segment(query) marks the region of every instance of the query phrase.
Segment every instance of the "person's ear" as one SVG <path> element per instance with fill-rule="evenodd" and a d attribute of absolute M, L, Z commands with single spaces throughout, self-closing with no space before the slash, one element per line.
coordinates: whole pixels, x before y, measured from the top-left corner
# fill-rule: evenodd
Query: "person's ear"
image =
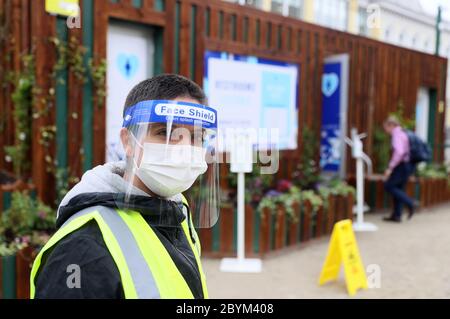
<path fill-rule="evenodd" d="M 126 128 L 122 128 L 120 132 L 120 137 L 123 147 L 123 148 L 125 151 L 126 157 L 131 157 L 133 154 L 133 147 L 132 143 L 133 143 L 132 139 L 131 139 L 129 134 L 131 134 Z"/>

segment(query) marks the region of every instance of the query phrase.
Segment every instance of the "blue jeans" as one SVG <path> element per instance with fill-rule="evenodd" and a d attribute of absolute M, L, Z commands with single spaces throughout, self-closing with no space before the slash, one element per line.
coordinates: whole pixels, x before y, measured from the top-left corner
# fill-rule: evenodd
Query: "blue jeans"
<path fill-rule="evenodd" d="M 414 172 L 415 168 L 414 164 L 402 162 L 402 163 L 395 167 L 388 179 L 385 181 L 384 186 L 385 190 L 392 195 L 393 201 L 394 212 L 393 213 L 394 217 L 401 218 L 403 204 L 406 204 L 410 209 L 413 205 L 413 199 L 407 196 L 404 190 L 410 175 Z"/>

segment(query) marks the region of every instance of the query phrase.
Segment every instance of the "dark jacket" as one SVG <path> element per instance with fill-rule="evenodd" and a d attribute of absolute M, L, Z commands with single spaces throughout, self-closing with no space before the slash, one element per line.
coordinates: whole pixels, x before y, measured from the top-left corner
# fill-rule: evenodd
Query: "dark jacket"
<path fill-rule="evenodd" d="M 35 298 L 96 298 L 119 299 L 124 298 L 124 293 L 118 269 L 103 239 L 102 234 L 96 222 L 92 220 L 79 229 L 63 238 L 43 255 L 40 271 L 36 276 L 35 284 L 36 288 Z M 164 246 L 193 293 L 195 298 L 203 298 L 203 294 L 200 274 L 195 257 L 180 223 L 186 218 L 181 205 L 175 202 L 146 196 L 132 196 L 132 200 L 127 203 L 127 207 L 140 212 Z M 121 194 L 109 193 L 83 193 L 71 198 L 66 205 L 60 207 L 57 222 L 57 228 L 61 227 L 67 219 L 84 208 L 96 206 L 104 206 L 113 208 L 124 207 Z M 80 265 L 81 288 L 68 288 L 67 281 L 71 273 L 67 267 L 73 264 Z M 162 215 L 165 216 L 164 225 L 158 222 Z"/>

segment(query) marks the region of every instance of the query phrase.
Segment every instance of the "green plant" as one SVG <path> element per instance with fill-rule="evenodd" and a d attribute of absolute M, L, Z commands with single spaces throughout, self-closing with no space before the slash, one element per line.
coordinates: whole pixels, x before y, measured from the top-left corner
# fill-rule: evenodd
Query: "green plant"
<path fill-rule="evenodd" d="M 27 154 L 30 148 L 31 140 L 31 112 L 34 100 L 34 93 L 33 89 L 35 84 L 34 65 L 34 55 L 26 55 L 22 57 L 22 70 L 18 73 L 12 74 L 10 80 L 14 85 L 15 89 L 11 97 L 14 104 L 13 116 L 15 131 L 15 141 L 14 145 L 6 146 L 5 151 L 8 161 L 12 162 L 14 172 L 17 177 L 20 178 L 24 177 L 25 171 L 31 166 Z"/>
<path fill-rule="evenodd" d="M 328 184 L 322 185 L 320 186 L 318 190 L 318 194 L 322 199 L 324 208 L 328 208 L 328 198 L 330 195 L 339 196 L 348 196 L 346 195 L 351 194 L 355 195 L 356 191 L 354 187 L 350 185 L 346 182 L 336 178 L 329 181 Z"/>
<path fill-rule="evenodd" d="M 53 47 L 56 55 L 56 60 L 51 71 L 45 75 L 45 88 L 38 85 L 35 80 L 35 48 L 34 44 L 28 53 L 22 57 L 22 66 L 19 71 L 14 71 L 10 68 L 12 56 L 14 39 L 10 37 L 9 27 L 5 19 L 5 13 L 0 11 L 0 46 L 4 45 L 5 49 L 0 58 L 0 87 L 4 88 L 12 85 L 13 89 L 12 100 L 14 104 L 13 113 L 15 132 L 15 138 L 14 145 L 5 146 L 6 160 L 12 163 L 14 172 L 17 178 L 22 179 L 26 176 L 27 170 L 31 165 L 28 154 L 31 148 L 31 133 L 32 121 L 44 117 L 48 117 L 55 108 L 56 85 L 67 85 L 63 77 L 65 70 L 76 79 L 79 85 L 85 84 L 90 77 L 94 88 L 92 98 L 96 107 L 100 107 L 106 95 L 106 79 L 107 65 L 106 60 L 94 58 L 86 59 L 87 48 L 82 45 L 76 37 L 70 37 L 68 41 L 64 41 L 56 37 L 47 38 L 47 43 Z M 54 125 L 40 127 L 39 133 L 36 137 L 44 148 L 47 173 L 53 173 L 57 182 L 58 198 L 61 198 L 62 194 L 66 192 L 68 185 L 74 178 L 70 178 L 65 184 L 60 181 L 62 174 L 54 157 L 54 150 L 53 146 L 55 137 L 58 133 Z M 6 120 L 4 116 L 0 120 L 0 135 L 5 126 Z M 76 119 L 79 115 L 74 111 L 71 116 Z"/>
<path fill-rule="evenodd" d="M 354 187 L 350 185 L 346 182 L 339 179 L 335 179 L 330 181 L 329 187 L 331 188 L 332 192 L 333 195 L 347 196 L 348 194 L 352 194 L 355 195 L 356 191 Z"/>
<path fill-rule="evenodd" d="M 94 92 L 92 98 L 96 107 L 100 107 L 106 95 L 106 77 L 107 65 L 106 60 L 102 59 L 97 64 L 93 63 L 94 59 L 90 59 L 85 64 L 85 57 L 87 52 L 87 48 L 81 45 L 76 37 L 70 37 L 69 41 L 64 41 L 56 37 L 50 37 L 49 41 L 54 47 L 57 58 L 49 78 L 50 87 L 45 94 L 41 94 L 41 101 L 46 107 L 39 111 L 34 111 L 33 116 L 35 118 L 48 115 L 48 111 L 53 107 L 56 88 L 56 84 L 67 85 L 62 77 L 61 71 L 66 70 L 73 75 L 80 85 L 87 82 L 90 75 L 94 88 Z M 57 167 L 58 163 L 54 158 L 51 148 L 58 130 L 55 125 L 45 126 L 40 128 L 40 136 L 39 143 L 44 146 L 46 152 L 45 159 L 47 172 L 53 174 L 56 180 L 62 176 L 61 170 L 67 169 Z M 64 193 L 67 187 L 57 188 L 58 192 L 58 199 Z M 78 118 L 78 113 L 75 112 L 70 115 L 74 118 Z M 37 88 L 37 92 L 41 93 L 44 91 Z M 76 180 L 73 176 L 69 180 Z"/>
<path fill-rule="evenodd" d="M 283 205 L 285 209 L 285 212 L 292 222 L 296 223 L 299 222 L 298 217 L 295 213 L 293 206 L 295 204 L 301 204 L 302 200 L 302 195 L 301 190 L 294 186 L 292 186 L 288 193 L 283 194 L 279 196 L 279 200 L 278 203 Z"/>
<path fill-rule="evenodd" d="M 320 196 L 313 191 L 311 190 L 306 190 L 301 193 L 302 195 L 302 202 L 308 201 L 311 203 L 313 211 L 313 213 L 317 213 L 318 210 L 323 206 L 323 202 L 324 202 L 321 196 Z"/>
<path fill-rule="evenodd" d="M 63 41 L 56 37 L 52 37 L 48 39 L 54 46 L 58 57 L 53 69 L 52 78 L 56 79 L 57 83 L 66 84 L 59 76 L 58 78 L 59 71 L 66 70 L 66 69 L 73 74 L 78 81 L 82 84 L 86 83 L 90 77 L 94 87 L 93 99 L 95 107 L 100 107 L 107 93 L 106 81 L 107 67 L 107 62 L 104 58 L 97 61 L 93 58 L 89 59 L 85 65 L 85 57 L 87 52 L 87 48 L 79 43 L 78 39 L 75 37 L 71 37 L 67 42 Z"/>
<path fill-rule="evenodd" d="M 0 257 L 11 256 L 15 255 L 17 252 L 21 250 L 27 246 L 27 243 L 21 242 L 10 242 L 12 243 L 1 242 L 0 245 Z"/>
<path fill-rule="evenodd" d="M 245 201 L 247 204 L 251 204 L 256 207 L 258 202 L 260 202 L 264 195 L 273 184 L 274 176 L 270 174 L 260 174 L 260 165 L 255 163 L 253 166 L 252 172 L 245 175 Z M 229 189 L 227 193 L 228 197 L 226 200 L 230 202 L 231 205 L 235 204 L 236 199 L 237 179 L 237 174 L 229 173 L 227 176 L 227 180 Z"/>
<path fill-rule="evenodd" d="M 430 163 L 432 164 L 420 165 L 418 166 L 417 171 L 417 175 L 420 177 L 427 178 L 442 179 L 448 179 L 450 184 L 450 175 L 449 168 L 446 166 L 442 164 L 436 163 Z"/>
<path fill-rule="evenodd" d="M 54 228 L 55 217 L 52 209 L 41 202 L 41 201 L 33 199 L 28 192 L 14 192 L 12 195 L 11 207 L 5 211 L 3 213 L 0 219 L 0 236 L 2 242 L 11 243 L 24 236 L 30 236 L 37 231 L 48 231 Z"/>
<path fill-rule="evenodd" d="M 404 113 L 405 108 L 402 100 L 400 100 L 397 107 L 395 112 L 392 112 L 388 115 L 393 116 L 395 116 L 398 120 L 403 128 L 410 130 L 414 130 L 415 128 L 415 121 L 414 119 L 410 119 L 405 116 Z"/>
<path fill-rule="evenodd" d="M 60 202 L 70 189 L 71 184 L 79 182 L 79 178 L 74 176 L 69 176 L 69 169 L 67 168 L 57 168 L 55 174 L 55 179 L 57 194 L 55 202 L 56 206 Z"/>
<path fill-rule="evenodd" d="M 312 206 L 313 214 L 318 213 L 317 212 L 324 204 L 323 199 L 312 190 L 308 190 L 302 191 L 297 187 L 293 186 L 287 193 L 280 193 L 273 195 L 264 196 L 258 206 L 257 211 L 262 215 L 264 209 L 268 209 L 272 215 L 276 215 L 279 211 L 279 207 L 283 207 L 287 217 L 294 223 L 298 223 L 299 221 L 298 217 L 295 213 L 293 206 L 295 203 L 300 205 L 308 201 L 310 202 Z"/>
<path fill-rule="evenodd" d="M 94 100 L 94 104 L 98 109 L 103 105 L 102 101 L 103 102 L 107 94 L 106 78 L 107 70 L 107 61 L 103 58 L 98 64 L 94 64 L 94 60 L 89 61 L 89 68 L 91 77 L 94 87 L 94 92 L 93 96 Z"/>
<path fill-rule="evenodd" d="M 53 44 L 55 48 L 57 55 L 57 60 L 54 66 L 53 71 L 52 77 L 56 79 L 60 84 L 65 84 L 61 78 L 57 78 L 58 72 L 66 69 L 74 75 L 78 81 L 82 84 L 87 81 L 86 74 L 87 71 L 84 62 L 84 57 L 87 51 L 87 48 L 81 45 L 76 37 L 71 37 L 68 42 L 63 41 L 56 37 L 50 37 L 49 42 Z"/>
<path fill-rule="evenodd" d="M 302 200 L 302 192 L 297 187 L 293 186 L 287 193 L 280 193 L 270 194 L 263 197 L 262 198 L 257 207 L 257 211 L 262 214 L 264 209 L 268 209 L 272 214 L 277 214 L 279 205 L 280 206 L 284 207 L 287 216 L 294 222 L 298 222 L 298 219 L 293 208 L 294 203 L 301 204 Z"/>
<path fill-rule="evenodd" d="M 374 131 L 373 154 L 376 160 L 376 164 L 375 169 L 377 173 L 383 173 L 387 167 L 389 162 L 390 154 L 390 147 L 391 149 L 390 139 L 387 133 L 385 133 L 383 128 L 377 126 Z"/>
<path fill-rule="evenodd" d="M 318 167 L 315 159 L 316 153 L 316 145 L 318 145 L 317 138 L 315 134 L 309 127 L 305 126 L 302 132 L 304 142 L 301 157 L 300 163 L 298 165 L 296 170 L 293 175 L 293 183 L 298 186 L 302 189 L 315 189 L 316 183 L 320 180 L 320 176 Z"/>
<path fill-rule="evenodd" d="M 257 209 L 261 215 L 264 209 L 270 209 L 268 210 L 273 211 L 276 209 L 276 205 L 278 198 L 275 197 L 277 196 L 267 196 L 263 197 L 258 206 Z"/>

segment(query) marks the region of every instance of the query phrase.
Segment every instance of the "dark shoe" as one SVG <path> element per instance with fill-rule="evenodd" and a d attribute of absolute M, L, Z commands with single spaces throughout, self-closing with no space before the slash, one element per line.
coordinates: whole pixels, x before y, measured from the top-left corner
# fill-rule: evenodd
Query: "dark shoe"
<path fill-rule="evenodd" d="M 408 215 L 408 219 L 411 219 L 413 216 L 416 210 L 420 205 L 418 201 L 416 200 L 414 200 L 412 206 L 408 208 L 409 212 Z"/>
<path fill-rule="evenodd" d="M 385 217 L 384 216 L 383 221 L 391 222 L 395 222 L 399 223 L 401 222 L 401 218 L 393 216 L 389 216 L 391 217 Z"/>

